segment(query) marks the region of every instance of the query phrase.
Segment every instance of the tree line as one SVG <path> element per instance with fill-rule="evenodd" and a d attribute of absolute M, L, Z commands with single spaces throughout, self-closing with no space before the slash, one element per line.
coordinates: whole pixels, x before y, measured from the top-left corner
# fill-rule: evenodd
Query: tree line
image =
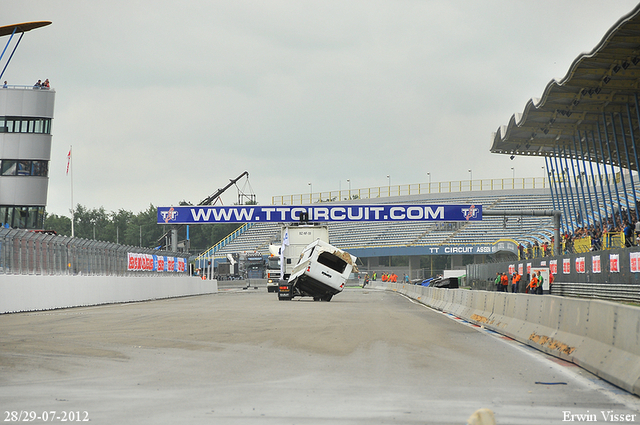
<path fill-rule="evenodd" d="M 151 248 L 164 247 L 165 242 L 163 236 L 172 226 L 157 224 L 157 208 L 151 204 L 147 209 L 136 214 L 123 209 L 107 212 L 103 207 L 90 209 L 79 204 L 73 210 L 75 237 Z M 189 226 L 190 252 L 197 254 L 207 249 L 221 240 L 243 224 L 232 223 L 230 224 L 210 224 Z M 63 215 L 46 214 L 44 224 L 45 230 L 54 230 L 60 235 L 71 236 L 71 218 Z M 179 231 L 179 240 L 186 240 L 186 226 L 182 226 Z"/>

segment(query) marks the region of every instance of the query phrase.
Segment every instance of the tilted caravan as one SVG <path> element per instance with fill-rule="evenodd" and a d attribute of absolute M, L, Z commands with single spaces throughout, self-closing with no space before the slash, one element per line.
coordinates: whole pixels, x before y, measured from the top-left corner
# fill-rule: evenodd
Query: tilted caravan
<path fill-rule="evenodd" d="M 330 301 L 334 295 L 341 292 L 347 279 L 352 271 L 357 269 L 355 265 L 357 258 L 319 239 L 306 246 L 287 281 L 279 285 L 279 300 L 289 300 L 296 296 L 311 296 L 316 301 Z"/>

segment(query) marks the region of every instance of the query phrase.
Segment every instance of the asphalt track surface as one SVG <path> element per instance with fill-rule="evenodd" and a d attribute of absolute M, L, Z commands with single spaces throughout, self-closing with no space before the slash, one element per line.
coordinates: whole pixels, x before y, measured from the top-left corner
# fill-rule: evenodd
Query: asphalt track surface
<path fill-rule="evenodd" d="M 565 424 L 569 415 L 595 415 L 597 422 L 605 422 L 602 411 L 635 416 L 625 423 L 640 423 L 640 399 L 608 384 L 577 367 L 427 307 L 392 292 L 349 288 L 329 302 L 316 302 L 303 298 L 282 302 L 263 288 L 230 291 L 204 296 L 0 316 L 0 420 L 10 424 L 19 412 L 33 412 L 34 423 L 54 422 L 73 417 L 101 424 L 464 424 L 473 412 L 482 407 L 493 409 L 498 424 Z"/>

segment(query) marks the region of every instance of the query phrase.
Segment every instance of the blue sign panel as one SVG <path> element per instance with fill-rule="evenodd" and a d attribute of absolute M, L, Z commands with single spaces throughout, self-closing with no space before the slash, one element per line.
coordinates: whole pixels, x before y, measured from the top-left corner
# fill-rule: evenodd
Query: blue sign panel
<path fill-rule="evenodd" d="M 158 207 L 157 214 L 157 224 L 196 224 L 219 223 L 299 222 L 305 214 L 308 222 L 337 222 L 358 221 L 362 222 L 399 221 L 482 221 L 482 205 L 425 205 L 421 204 L 349 205 L 328 204 L 326 205 L 289 206 L 196 206 Z"/>

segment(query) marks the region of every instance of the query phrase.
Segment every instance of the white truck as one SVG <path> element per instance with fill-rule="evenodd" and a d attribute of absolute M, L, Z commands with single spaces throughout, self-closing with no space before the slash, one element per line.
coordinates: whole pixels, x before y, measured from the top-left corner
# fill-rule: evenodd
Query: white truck
<path fill-rule="evenodd" d="M 281 280 L 288 280 L 302 253 L 309 244 L 317 240 L 329 243 L 329 234 L 327 225 L 309 223 L 288 223 L 282 225 L 281 232 L 281 238 L 282 244 L 280 250 L 281 276 Z"/>
<path fill-rule="evenodd" d="M 302 222 L 302 223 L 283 223 L 280 230 L 279 242 L 275 242 L 269 245 L 269 257 L 267 261 L 267 288 L 268 292 L 278 292 L 278 285 L 283 281 L 287 281 L 294 267 L 297 263 L 303 251 L 309 244 L 318 239 L 328 243 L 329 238 L 328 233 L 328 227 L 325 225 Z"/>
<path fill-rule="evenodd" d="M 299 260 L 293 269 L 287 281 L 280 281 L 278 294 L 279 300 L 289 300 L 297 296 L 308 296 L 313 297 L 314 301 L 330 301 L 334 295 L 342 291 L 345 283 L 352 271 L 357 269 L 355 265 L 357 258 L 321 240 L 317 239 L 304 249 Z"/>
<path fill-rule="evenodd" d="M 267 259 L 266 273 L 267 281 L 267 288 L 268 292 L 278 292 L 278 285 L 281 278 L 280 251 L 280 245 L 269 245 L 269 255 Z"/>

